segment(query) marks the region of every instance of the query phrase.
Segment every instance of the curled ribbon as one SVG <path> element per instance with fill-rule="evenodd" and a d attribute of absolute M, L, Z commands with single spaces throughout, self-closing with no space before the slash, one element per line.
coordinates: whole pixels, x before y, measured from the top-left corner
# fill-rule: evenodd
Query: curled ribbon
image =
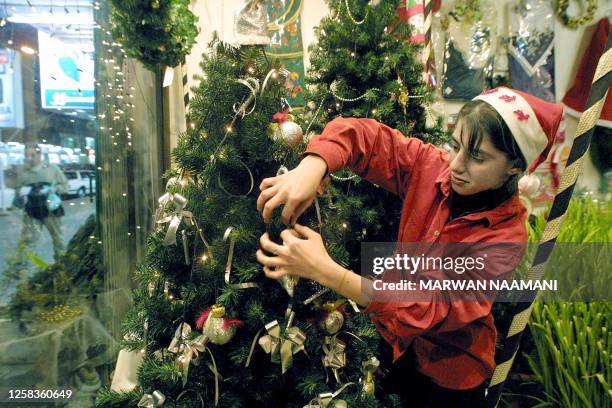
<path fill-rule="evenodd" d="M 294 314 L 292 313 L 284 333 L 281 333 L 281 329 L 277 319 L 265 325 L 268 335 L 262 336 L 258 342 L 265 352 L 271 355 L 271 361 L 277 363 L 280 359 L 283 375 L 292 364 L 292 356 L 301 350 L 305 352 L 304 345 L 306 337 L 304 333 L 297 327 L 291 327 Z"/>
<path fill-rule="evenodd" d="M 155 408 L 160 407 L 164 404 L 166 399 L 163 393 L 157 390 L 150 394 L 144 394 L 138 403 L 137 407 L 148 408 Z"/>
<path fill-rule="evenodd" d="M 312 400 L 305 406 L 302 408 L 326 408 L 332 401 L 335 398 L 341 393 L 349 386 L 356 383 L 350 382 L 343 385 L 338 389 L 332 393 L 333 392 L 320 393 L 317 397 Z M 342 400 L 337 400 L 334 407 L 338 407 L 342 406 L 347 407 L 346 401 Z"/>
<path fill-rule="evenodd" d="M 183 388 L 187 384 L 188 372 L 190 364 L 199 365 L 199 354 L 205 351 L 209 353 L 212 364 L 209 368 L 213 373 L 215 377 L 215 405 L 218 405 L 219 393 L 219 383 L 220 375 L 217 369 L 216 362 L 212 353 L 207 346 L 208 340 L 208 336 L 201 335 L 191 340 L 188 340 L 192 331 L 191 326 L 184 322 L 179 325 L 167 350 L 176 354 L 182 354 L 176 359 L 182 374 Z"/>
<path fill-rule="evenodd" d="M 270 79 L 270 78 L 275 76 L 279 73 L 276 69 L 271 69 L 268 73 L 265 78 L 261 87 L 258 79 L 250 77 L 249 78 L 235 80 L 249 89 L 250 93 L 246 100 L 241 104 L 234 104 L 233 109 L 236 114 L 244 118 L 247 115 L 253 113 L 256 107 L 256 103 L 258 94 L 261 96 L 265 90 Z M 290 72 L 284 69 L 279 72 L 286 77 Z"/>
<path fill-rule="evenodd" d="M 238 289 L 253 288 L 260 286 L 254 282 L 247 282 L 236 284 L 230 284 L 230 278 L 236 237 L 233 233 L 232 235 L 233 227 L 229 226 L 225 231 L 223 238 L 226 242 L 229 238 L 229 251 L 227 260 L 226 265 L 224 277 L 225 283 L 234 287 Z"/>
<path fill-rule="evenodd" d="M 183 217 L 185 217 L 190 225 L 193 223 L 192 218 L 193 216 L 191 212 L 184 210 L 188 201 L 185 197 L 177 193 L 166 193 L 158 199 L 159 204 L 158 213 L 157 212 L 158 218 L 156 223 L 161 224 L 170 223 L 164 239 L 163 244 L 165 246 L 176 244 L 176 234 Z M 170 202 L 175 207 L 171 213 L 164 213 L 166 207 Z"/>
<path fill-rule="evenodd" d="M 322 358 L 323 365 L 332 369 L 337 383 L 341 383 L 338 371 L 346 365 L 346 353 L 345 355 L 346 344 L 335 336 L 326 336 L 324 340 L 324 344 L 322 347 L 324 354 Z"/>

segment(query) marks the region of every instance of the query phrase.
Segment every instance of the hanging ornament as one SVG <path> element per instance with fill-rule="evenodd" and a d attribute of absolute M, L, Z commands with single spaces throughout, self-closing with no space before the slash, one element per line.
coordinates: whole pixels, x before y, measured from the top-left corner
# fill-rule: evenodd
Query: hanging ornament
<path fill-rule="evenodd" d="M 519 193 L 527 197 L 530 197 L 538 191 L 541 183 L 539 178 L 534 174 L 530 174 L 524 176 L 519 179 L 518 184 Z"/>
<path fill-rule="evenodd" d="M 333 401 L 333 408 L 347 408 L 348 406 L 347 401 L 340 399 L 336 399 L 337 396 L 345 390 L 348 386 L 355 385 L 352 381 L 343 385 L 337 390 L 333 392 L 320 393 L 317 397 L 313 399 L 306 405 L 302 408 L 328 408 Z"/>
<path fill-rule="evenodd" d="M 159 9 L 160 5 L 160 0 L 153 0 L 151 3 L 151 7 L 154 9 Z"/>
<path fill-rule="evenodd" d="M 299 277 L 297 277 L 293 275 L 286 275 L 284 276 L 278 280 L 280 284 L 286 291 L 290 297 L 294 297 L 295 287 L 296 287 L 299 280 Z"/>
<path fill-rule="evenodd" d="M 378 359 L 376 357 L 372 357 L 362 363 L 362 370 L 366 377 L 364 381 L 362 391 L 364 395 L 369 395 L 373 396 L 375 389 L 374 377 L 374 373 L 378 368 L 380 364 Z"/>
<path fill-rule="evenodd" d="M 267 28 L 267 14 L 263 0 L 244 0 L 240 5 L 237 10 L 234 17 L 234 25 L 235 45 L 268 45 L 270 41 Z"/>
<path fill-rule="evenodd" d="M 235 334 L 237 327 L 241 326 L 243 322 L 237 319 L 233 319 L 225 317 L 225 308 L 221 305 L 216 305 L 203 311 L 202 311 L 196 322 L 196 327 L 203 330 L 203 334 L 206 335 L 211 343 L 219 345 L 223 345 L 229 342 Z"/>
<path fill-rule="evenodd" d="M 295 150 L 299 146 L 303 139 L 303 131 L 299 125 L 294 122 L 294 117 L 286 111 L 283 112 L 277 112 L 273 117 L 276 123 L 270 123 L 270 133 L 272 140 L 276 142 L 280 140 L 288 145 Z"/>
<path fill-rule="evenodd" d="M 322 318 L 320 321 L 320 327 L 324 329 L 328 334 L 334 334 L 338 332 L 342 327 L 344 323 L 344 317 L 342 313 L 341 308 L 344 303 L 344 300 L 334 302 L 328 302 L 323 305 L 322 308 L 324 311 Z"/>

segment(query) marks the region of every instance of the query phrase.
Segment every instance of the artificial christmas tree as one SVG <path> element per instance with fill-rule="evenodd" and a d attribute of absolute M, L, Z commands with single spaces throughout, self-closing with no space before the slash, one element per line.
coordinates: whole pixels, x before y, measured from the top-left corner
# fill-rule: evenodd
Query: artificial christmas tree
<path fill-rule="evenodd" d="M 310 66 L 306 79 L 307 88 L 306 97 L 308 102 L 301 116 L 307 139 L 320 132 L 327 123 L 337 117 L 372 118 L 401 131 L 406 137 L 415 137 L 439 146 L 448 139 L 438 123 L 432 128 L 426 128 L 427 114 L 432 115 L 427 106 L 433 102 L 433 89 L 423 81 L 423 66 L 420 53 L 422 45 L 411 40 L 411 26 L 406 22 L 403 10 L 407 5 L 405 1 L 329 0 L 330 15 L 324 18 L 316 29 L 317 41 L 310 48 Z M 398 232 L 402 199 L 367 182 L 361 182 L 359 177 L 347 170 L 333 174 L 329 197 L 336 209 L 328 216 L 328 221 L 344 227 L 351 238 L 344 242 L 350 255 L 349 266 L 360 269 L 360 241 L 381 242 L 394 241 Z"/>
<path fill-rule="evenodd" d="M 167 192 L 161 199 L 157 219 L 159 227 L 150 237 L 146 262 L 139 267 L 135 277 L 140 287 L 134 294 L 134 306 L 126 318 L 124 347 L 144 355 L 138 371 L 138 386 L 118 392 L 105 390 L 98 395 L 97 406 L 160 406 L 169 402 L 182 406 L 256 407 L 274 402 L 275 406 L 302 407 L 308 403 L 321 404 L 337 391 L 332 401 L 344 400 L 351 406 L 392 406 L 397 402 L 390 397 L 381 403 L 369 391 L 375 383 L 373 364 L 380 339 L 369 319 L 336 295 L 311 282 L 293 282 L 291 289 L 265 277 L 255 259 L 259 236 L 267 229 L 278 239 L 278 231 L 283 227 L 279 219 L 266 226 L 256 208 L 257 186 L 266 177 L 274 176 L 282 167 L 296 167 L 302 148 L 278 136 L 273 117 L 284 118 L 287 107 L 283 100 L 287 93 L 283 72 L 265 53 L 262 46 L 233 47 L 214 40 L 202 64 L 203 76 L 191 102 L 190 120 L 195 126 L 184 134 L 173 153 L 178 169 L 168 183 Z M 319 221 L 311 208 L 299 222 L 321 229 L 332 257 L 339 260 L 349 258 L 343 243 L 352 239 L 341 226 Z M 320 207 L 323 218 L 331 211 L 327 202 L 322 201 Z"/>
<path fill-rule="evenodd" d="M 422 66 L 417 61 L 418 47 L 407 42 L 410 27 L 397 19 L 398 2 L 330 1 L 336 15 L 322 21 L 319 37 L 321 48 L 314 51 L 310 95 L 316 105 L 299 117 L 291 115 L 284 71 L 258 44 L 236 48 L 215 40 L 201 65 L 203 74 L 190 105 L 190 129 L 183 135 L 173 154 L 177 167 L 160 202 L 157 218 L 160 228 L 150 237 L 147 259 L 135 275 L 140 287 L 135 293 L 135 306 L 126 318 L 124 348 L 144 354 L 138 373 L 139 386 L 119 392 L 105 390 L 98 395 L 98 406 L 160 406 L 169 402 L 181 406 L 253 407 L 270 405 L 289 407 L 349 406 L 353 407 L 400 406 L 400 400 L 395 395 L 375 395 L 379 367 L 378 352 L 385 345 L 367 316 L 359 313 L 358 306 L 313 282 L 288 278 L 277 282 L 266 278 L 254 257 L 264 230 L 280 244 L 279 231 L 285 228 L 278 215 L 266 226 L 256 208 L 259 182 L 296 166 L 307 141 L 299 125 L 313 132 L 337 115 L 371 117 L 432 142 L 441 132 L 426 133 L 423 103 L 431 100 L 428 88 L 421 83 Z M 344 265 L 359 269 L 360 239 L 391 241 L 399 218 L 400 200 L 347 174 L 350 181 L 331 186 L 298 220 L 321 233 L 330 257 Z M 353 52 L 349 62 L 344 56 Z"/>

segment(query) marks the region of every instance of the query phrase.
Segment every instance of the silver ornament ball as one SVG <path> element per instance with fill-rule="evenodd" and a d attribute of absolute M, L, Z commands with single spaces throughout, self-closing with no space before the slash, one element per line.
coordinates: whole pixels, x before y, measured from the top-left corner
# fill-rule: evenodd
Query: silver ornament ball
<path fill-rule="evenodd" d="M 288 122 L 281 123 L 274 133 L 274 140 L 276 141 L 281 140 L 288 145 L 293 148 L 298 147 L 302 141 L 303 137 L 303 131 L 299 125 L 295 122 L 287 121 Z"/>

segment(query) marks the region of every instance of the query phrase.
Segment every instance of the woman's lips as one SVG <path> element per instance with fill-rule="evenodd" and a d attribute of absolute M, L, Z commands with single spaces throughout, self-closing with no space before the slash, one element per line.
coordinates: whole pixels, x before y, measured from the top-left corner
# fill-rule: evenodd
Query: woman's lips
<path fill-rule="evenodd" d="M 465 180 L 463 180 L 458 178 L 451 174 L 451 178 L 452 182 L 459 184 L 462 184 L 469 183 Z"/>

